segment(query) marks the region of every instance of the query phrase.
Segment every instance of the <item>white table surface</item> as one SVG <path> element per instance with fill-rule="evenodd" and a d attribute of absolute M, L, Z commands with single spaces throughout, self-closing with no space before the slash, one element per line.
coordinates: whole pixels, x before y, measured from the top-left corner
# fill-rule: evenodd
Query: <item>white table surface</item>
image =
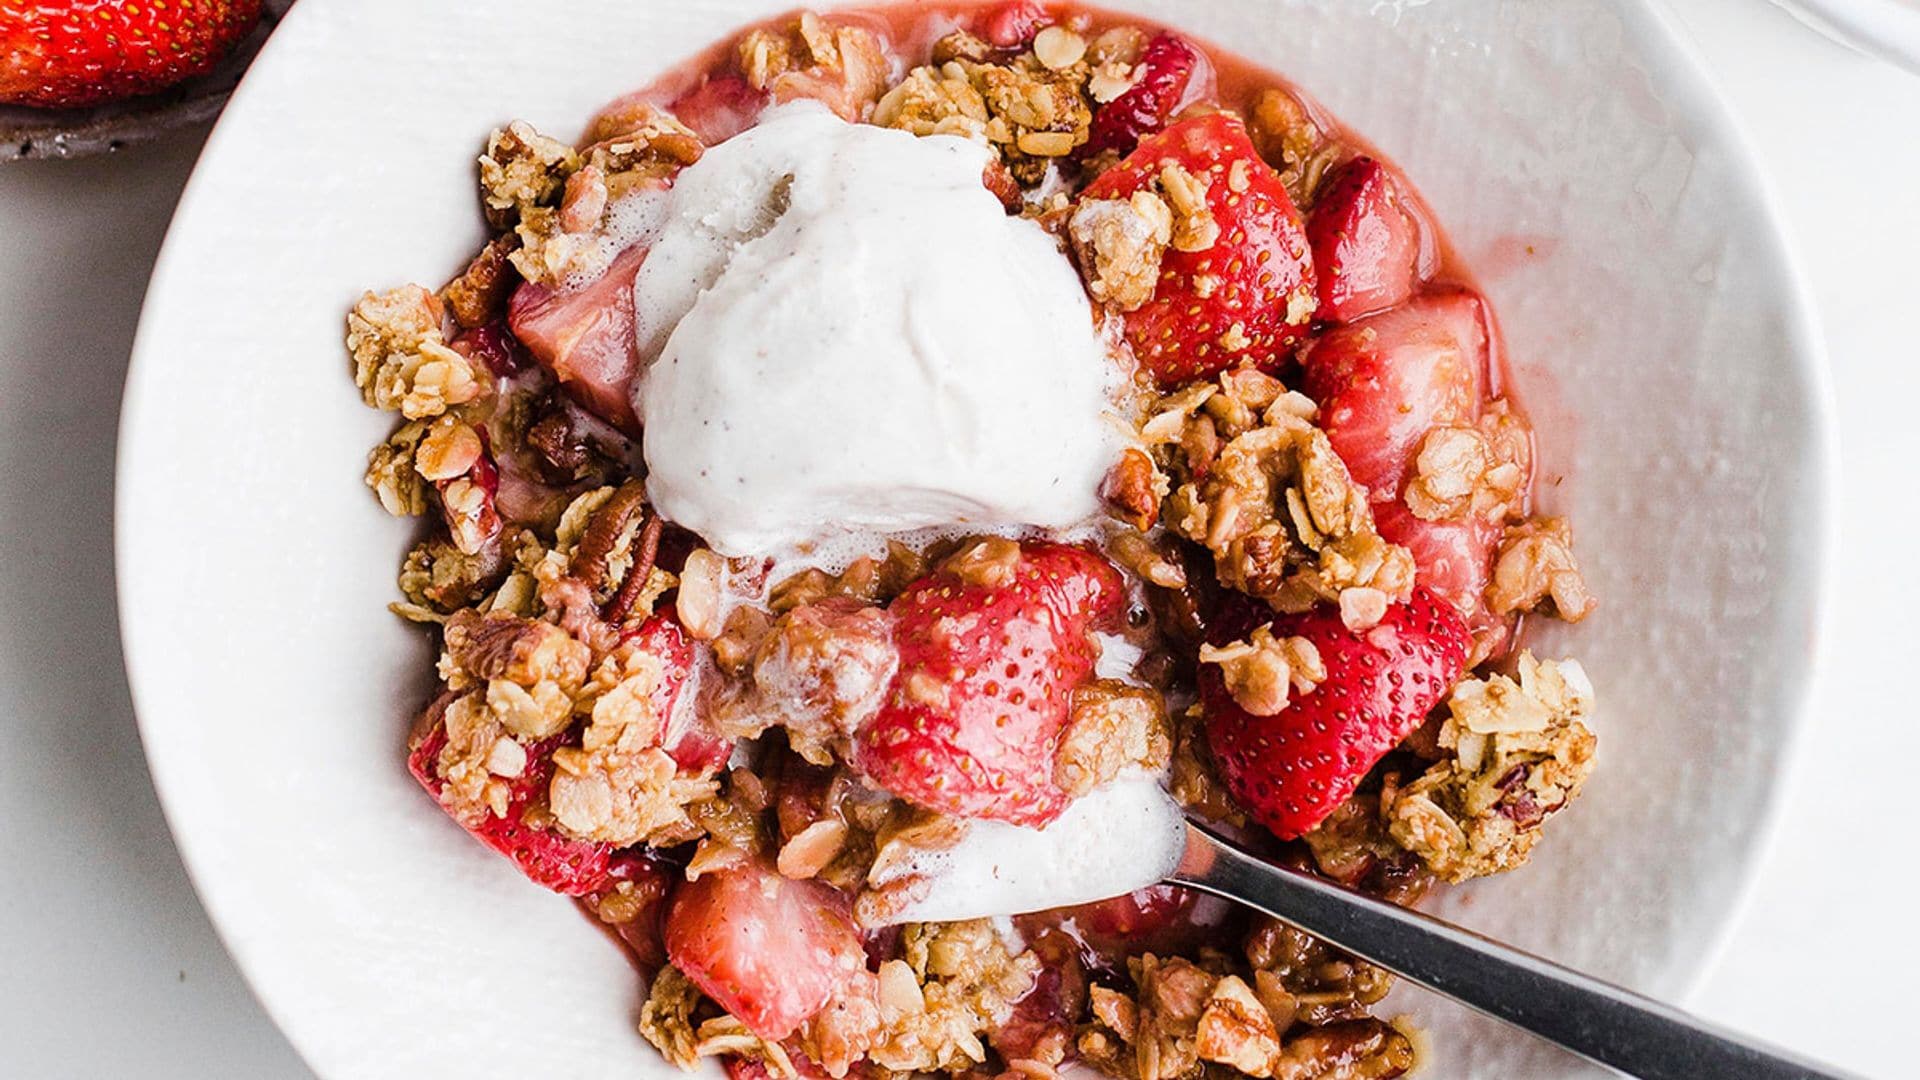
<path fill-rule="evenodd" d="M 110 544 L 113 447 L 123 369 L 149 267 L 203 132 L 105 159 L 0 166 L 0 235 L 8 238 L 0 293 L 0 830 L 0 1077 L 292 1078 L 310 1076 L 247 990 L 196 901 L 170 840 L 143 764 L 119 656 Z M 1920 296 L 1920 80 L 1826 42 L 1761 0 L 1672 0 L 1773 176 L 1826 322 L 1842 443 L 1841 554 L 1808 736 L 1788 785 L 1783 826 L 1726 955 L 1691 1004 L 1706 1014 L 1877 1078 L 1912 1076 L 1912 972 L 1920 967 L 1913 895 L 1920 880 L 1904 816 L 1920 745 L 1920 716 L 1907 678 L 1920 638 L 1920 559 L 1912 554 L 1920 445 L 1920 340 L 1913 315 Z"/>

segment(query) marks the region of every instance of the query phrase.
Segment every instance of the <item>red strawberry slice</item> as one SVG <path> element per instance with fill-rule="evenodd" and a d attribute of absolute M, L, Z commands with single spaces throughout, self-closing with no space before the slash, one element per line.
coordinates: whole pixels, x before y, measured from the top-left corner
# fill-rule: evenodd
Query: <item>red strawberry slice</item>
<path fill-rule="evenodd" d="M 1041 29 L 1054 21 L 1039 3 L 1031 0 L 1009 0 L 986 14 L 981 25 L 981 36 L 998 48 L 1012 49 L 1028 45 Z"/>
<path fill-rule="evenodd" d="M 1424 587 L 1416 587 L 1409 602 L 1391 607 L 1379 625 L 1358 634 L 1349 630 L 1330 607 L 1270 620 L 1275 637 L 1303 636 L 1317 648 L 1328 678 L 1272 716 L 1251 716 L 1228 693 L 1217 666 L 1202 665 L 1199 680 L 1207 738 L 1223 781 L 1247 812 L 1281 839 L 1293 839 L 1313 828 L 1351 795 L 1364 773 L 1422 722 L 1462 674 L 1471 644 L 1470 632 L 1453 606 Z M 1210 636 L 1219 645 L 1243 637 L 1269 613 L 1245 605 L 1216 625 Z"/>
<path fill-rule="evenodd" d="M 1094 112 L 1087 141 L 1076 153 L 1083 158 L 1109 149 L 1128 155 L 1144 136 L 1163 128 L 1185 97 L 1201 57 L 1198 51 L 1178 35 L 1162 32 L 1149 41 L 1137 63 L 1139 74 L 1130 88 Z"/>
<path fill-rule="evenodd" d="M 584 896 L 605 887 L 609 881 L 611 848 L 607 845 L 576 840 L 552 831 L 528 826 L 523 819 L 529 804 L 544 794 L 553 769 L 551 754 L 564 742 L 564 736 L 556 736 L 528 747 L 529 762 L 523 775 L 513 782 L 506 816 L 500 818 L 488 813 L 476 821 L 466 820 L 464 815 L 454 815 L 468 832 L 490 848 L 512 860 L 528 878 L 550 890 L 572 896 Z M 444 695 L 422 719 L 426 732 L 409 755 L 408 766 L 413 776 L 439 801 L 447 784 L 437 771 L 438 758 L 448 739 L 440 717 L 452 695 Z"/>
<path fill-rule="evenodd" d="M 647 250 L 637 246 L 622 253 L 602 276 L 586 286 L 565 292 L 533 281 L 520 285 L 510 301 L 508 319 L 512 332 L 542 366 L 552 371 L 569 393 L 586 409 L 637 439 L 639 426 L 631 406 L 630 390 L 639 363 L 634 335 L 633 282 Z"/>
<path fill-rule="evenodd" d="M 440 495 L 440 509 L 449 533 L 461 551 L 476 553 L 492 545 L 499 537 L 503 526 L 499 508 L 500 472 L 492 456 L 491 444 L 485 429 L 481 428 L 478 432 L 483 451 L 465 473 L 459 476 L 434 482 L 435 491 Z"/>
<path fill-rule="evenodd" d="M 0 103 L 45 107 L 83 107 L 151 93 L 209 71 L 230 48 L 252 31 L 260 16 L 261 0 L 43 0 L 0 4 Z"/>
<path fill-rule="evenodd" d="M 714 146 L 752 127 L 771 100 L 769 94 L 754 89 L 743 77 L 736 75 L 704 76 L 699 86 L 679 96 L 666 108 L 696 133 L 706 146 Z"/>
<path fill-rule="evenodd" d="M 1305 333 L 1316 306 L 1311 257 L 1304 226 L 1278 175 L 1257 154 L 1240 119 L 1216 112 L 1182 120 L 1145 139 L 1123 162 L 1099 176 L 1083 193 L 1087 199 L 1121 199 L 1155 185 L 1166 165 L 1177 165 L 1209 183 L 1205 198 L 1220 232 L 1211 247 L 1191 252 L 1167 249 L 1155 293 L 1144 306 L 1125 315 L 1125 334 L 1141 364 L 1165 386 L 1206 377 L 1235 364 L 1272 367 L 1284 358 L 1290 344 Z"/>
<path fill-rule="evenodd" d="M 1490 580 L 1493 555 L 1503 530 L 1501 523 L 1470 515 L 1465 520 L 1434 522 L 1420 519 L 1398 501 L 1374 506 L 1377 528 L 1384 539 L 1408 548 L 1415 562 L 1419 582 L 1459 610 L 1471 631 L 1478 635 L 1491 630 L 1505 622 L 1490 615 L 1483 595 Z"/>
<path fill-rule="evenodd" d="M 1374 503 L 1398 500 L 1409 465 L 1425 435 L 1436 426 L 1473 423 L 1480 414 L 1488 378 L 1489 340 L 1482 300 L 1469 290 L 1428 293 L 1399 307 L 1326 332 L 1312 343 L 1303 356 L 1306 392 L 1320 404 L 1319 422 L 1356 481 L 1367 487 Z"/>
<path fill-rule="evenodd" d="M 854 763 L 874 782 L 902 798 L 951 816 L 992 818 L 1030 826 L 1053 820 L 1070 801 L 1052 782 L 1053 764 L 1072 689 L 1090 677 L 1095 657 L 1088 632 L 1116 620 L 1124 605 L 1124 586 L 1114 567 L 1085 549 L 1049 543 L 1025 543 L 999 582 L 985 583 L 975 574 L 964 578 L 949 566 L 915 583 L 892 602 L 900 658 L 898 672 L 879 713 L 858 732 Z"/>
<path fill-rule="evenodd" d="M 1132 893 L 1073 908 L 1082 932 L 1092 935 L 1125 940 L 1144 938 L 1167 930 L 1183 919 L 1192 908 L 1198 894 L 1178 886 L 1161 884 L 1150 886 Z"/>
<path fill-rule="evenodd" d="M 648 700 L 655 714 L 666 718 L 661 744 L 685 773 L 709 774 L 726 765 L 735 744 L 713 732 L 704 722 L 690 698 L 683 706 L 680 699 L 694 668 L 694 649 L 692 641 L 672 611 L 663 611 L 624 635 L 623 640 L 636 643 L 662 661 L 663 676 Z"/>
<path fill-rule="evenodd" d="M 1320 301 L 1319 318 L 1344 323 L 1406 301 L 1414 290 L 1419 241 L 1414 222 L 1404 207 L 1393 177 L 1379 161 L 1362 155 L 1342 167 L 1319 198 L 1306 225 L 1317 275 Z"/>
<path fill-rule="evenodd" d="M 454 815 L 469 832 L 490 847 L 512 859 L 532 880 L 555 891 L 579 897 L 601 890 L 623 876 L 622 866 L 631 860 L 629 856 L 614 857 L 609 845 L 576 840 L 553 830 L 535 828 L 524 823 L 528 806 L 543 800 L 553 773 L 552 753 L 574 736 L 565 732 L 527 746 L 528 765 L 522 775 L 512 780 L 507 814 L 503 816 L 485 815 L 471 822 L 465 813 Z M 669 613 L 652 617 L 626 636 L 661 660 L 662 675 L 649 700 L 653 708 L 669 718 L 663 743 L 684 772 L 711 771 L 723 764 L 731 750 L 730 743 L 717 753 L 711 744 L 720 740 L 709 732 L 689 726 L 694 709 L 674 709 L 693 671 L 693 648 L 685 632 Z M 438 757 L 448 741 L 441 715 L 454 696 L 448 693 L 434 703 L 416 725 L 417 740 L 408 760 L 409 771 L 438 800 L 447 785 L 438 772 Z"/>
<path fill-rule="evenodd" d="M 775 1042 L 788 1037 L 866 969 L 866 959 L 846 895 L 817 881 L 788 879 L 754 862 L 744 866 L 706 873 L 680 886 L 669 905 L 664 939 L 670 961 L 711 998 L 761 1037 Z"/>
<path fill-rule="evenodd" d="M 519 374 L 531 366 L 531 359 L 524 348 L 514 337 L 504 322 L 497 320 L 468 330 L 449 343 L 451 348 L 481 365 L 494 376 L 504 379 Z"/>

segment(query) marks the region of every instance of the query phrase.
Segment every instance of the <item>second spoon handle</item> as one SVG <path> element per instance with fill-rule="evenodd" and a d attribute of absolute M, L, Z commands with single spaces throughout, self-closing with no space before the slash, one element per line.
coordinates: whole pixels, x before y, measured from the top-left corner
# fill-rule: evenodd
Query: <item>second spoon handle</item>
<path fill-rule="evenodd" d="M 1680 1010 L 1502 944 L 1436 918 L 1362 895 L 1306 873 L 1275 866 L 1246 854 L 1189 823 L 1185 855 L 1169 880 L 1247 905 L 1476 1010 L 1526 1030 L 1598 1064 L 1647 1080 L 1843 1080 L 1847 1075 L 1708 1024 Z"/>

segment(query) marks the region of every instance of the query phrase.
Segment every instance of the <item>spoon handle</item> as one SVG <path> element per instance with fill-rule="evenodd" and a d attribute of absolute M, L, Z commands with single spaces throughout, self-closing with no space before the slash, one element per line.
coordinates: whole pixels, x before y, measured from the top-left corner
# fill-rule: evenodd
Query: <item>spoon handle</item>
<path fill-rule="evenodd" d="M 1305 873 L 1268 864 L 1189 824 L 1185 854 L 1169 880 L 1248 905 L 1476 1010 L 1530 1032 L 1591 1061 L 1643 1080 L 1843 1080 L 1847 1075 L 1708 1024 L 1680 1010 L 1499 943 L 1433 917 L 1371 898 Z"/>

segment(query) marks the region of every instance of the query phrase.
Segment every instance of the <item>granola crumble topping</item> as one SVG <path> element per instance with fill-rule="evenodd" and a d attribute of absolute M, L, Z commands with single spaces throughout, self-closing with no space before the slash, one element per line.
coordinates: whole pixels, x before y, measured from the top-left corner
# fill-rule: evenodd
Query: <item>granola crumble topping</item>
<path fill-rule="evenodd" d="M 1235 702 L 1254 716 L 1273 716 L 1286 707 L 1290 692 L 1306 694 L 1328 676 L 1317 649 L 1310 640 L 1297 636 L 1277 639 L 1267 625 L 1261 625 L 1253 630 L 1248 639 L 1217 647 L 1203 644 L 1198 654 L 1200 663 L 1220 666 L 1224 683 Z"/>
<path fill-rule="evenodd" d="M 1567 622 L 1579 622 L 1599 604 L 1589 591 L 1572 550 L 1573 539 L 1570 522 L 1560 517 L 1538 517 L 1507 528 L 1496 555 L 1492 584 L 1488 588 L 1489 607 L 1498 614 L 1544 610 Z"/>
<path fill-rule="evenodd" d="M 1519 681 L 1500 674 L 1464 681 L 1453 691 L 1449 714 L 1439 733 L 1439 745 L 1452 754 L 1403 788 L 1391 784 L 1381 797 L 1393 839 L 1419 856 L 1440 876 L 1453 883 L 1512 869 L 1523 864 L 1541 835 L 1545 821 L 1573 801 L 1594 765 L 1595 738 L 1584 722 L 1593 709 L 1593 692 L 1582 668 L 1570 661 L 1540 661 L 1524 650 L 1517 659 Z"/>
<path fill-rule="evenodd" d="M 1385 542 L 1375 530 L 1366 490 L 1355 484 L 1323 432 L 1312 424 L 1313 404 L 1271 377 L 1253 370 L 1229 370 L 1213 384 L 1198 384 L 1164 398 L 1141 430 L 1143 439 L 1154 445 L 1175 484 L 1160 515 L 1169 529 L 1211 551 L 1221 583 L 1264 600 L 1279 611 L 1303 611 L 1322 601 L 1340 602 L 1350 590 L 1371 590 L 1356 599 L 1363 624 L 1377 593 L 1391 603 L 1405 600 L 1414 585 L 1414 563 L 1406 549 Z"/>
<path fill-rule="evenodd" d="M 449 408 L 476 400 L 485 390 L 485 378 L 464 356 L 447 347 L 442 331 L 443 311 L 439 298 L 418 285 L 407 285 L 381 293 L 366 293 L 348 316 L 347 347 L 355 363 L 355 381 L 370 407 L 399 412 L 411 421 L 440 415 Z"/>

